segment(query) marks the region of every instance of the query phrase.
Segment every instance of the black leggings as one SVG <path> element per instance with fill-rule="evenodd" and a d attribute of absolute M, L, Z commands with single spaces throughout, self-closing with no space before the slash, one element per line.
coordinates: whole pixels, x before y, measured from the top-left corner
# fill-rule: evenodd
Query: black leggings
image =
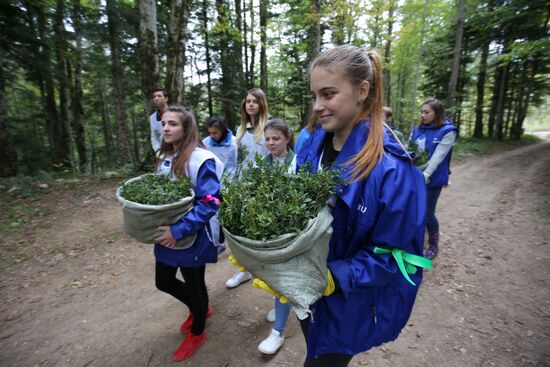
<path fill-rule="evenodd" d="M 330 354 L 325 354 L 313 359 L 306 359 L 304 363 L 304 367 L 346 367 L 352 359 L 353 355 L 340 354 L 336 353 L 332 353 Z M 307 343 L 308 323 L 308 317 L 304 320 L 299 320 L 301 328 Z"/>
<path fill-rule="evenodd" d="M 168 293 L 185 304 L 193 316 L 193 321 L 191 329 L 194 335 L 199 335 L 204 331 L 206 319 L 206 314 L 209 300 L 205 280 L 205 266 L 194 268 L 189 268 L 179 267 L 184 280 L 183 282 L 176 278 L 178 268 L 172 267 L 156 261 L 155 283 L 158 290 Z"/>

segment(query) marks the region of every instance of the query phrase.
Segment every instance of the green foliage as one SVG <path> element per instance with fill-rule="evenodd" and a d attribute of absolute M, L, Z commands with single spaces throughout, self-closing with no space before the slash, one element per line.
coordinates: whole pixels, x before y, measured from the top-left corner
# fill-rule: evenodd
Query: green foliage
<path fill-rule="evenodd" d="M 524 134 L 521 136 L 521 140 L 527 142 L 539 142 L 541 139 L 535 135 L 529 134 Z"/>
<path fill-rule="evenodd" d="M 409 150 L 412 154 L 415 165 L 422 167 L 426 165 L 429 160 L 429 153 L 424 150 L 420 150 L 416 142 L 412 140 L 409 144 Z"/>
<path fill-rule="evenodd" d="M 186 197 L 189 197 L 191 192 L 191 186 L 189 178 L 185 177 L 180 177 L 173 181 L 168 175 L 145 175 L 138 180 L 122 185 L 121 196 L 130 201 L 150 205 L 164 205 L 174 203 Z"/>
<path fill-rule="evenodd" d="M 220 221 L 225 228 L 234 234 L 257 240 L 265 240 L 274 238 L 282 234 L 301 231 L 307 223 L 308 219 L 315 217 L 319 211 L 325 204 L 334 189 L 341 181 L 338 170 L 323 170 L 312 174 L 309 167 L 302 169 L 295 175 L 288 174 L 286 165 L 280 164 L 267 164 L 257 155 L 256 165 L 244 172 L 241 180 L 223 189 L 223 200 L 220 207 Z"/>
<path fill-rule="evenodd" d="M 351 43 L 366 48 L 374 46 L 384 54 L 389 41 L 391 45 L 387 67 L 390 84 L 387 102 L 392 107 L 395 124 L 407 135 L 418 115 L 419 105 L 425 97 L 434 96 L 446 99 L 455 39 L 457 3 L 449 0 L 371 1 L 319 1 L 319 13 L 312 12 L 312 1 L 274 0 L 269 2 L 268 31 L 268 96 L 270 116 L 283 117 L 296 133 L 308 120 L 311 107 L 308 77 L 312 38 L 309 31 L 313 23 L 320 23 L 321 51 L 340 43 Z M 548 114 L 532 108 L 548 101 L 550 63 L 546 62 L 550 47 L 547 31 L 548 6 L 542 0 L 488 1 L 470 0 L 466 2 L 465 35 L 455 109 L 450 111 L 463 132 L 472 133 L 475 116 L 476 81 L 482 45 L 490 44 L 483 110 L 484 132 L 494 103 L 493 92 L 497 66 L 508 66 L 504 104 L 505 137 L 513 132 L 519 137 L 521 131 L 548 130 Z M 20 174 L 33 175 L 42 170 L 52 171 L 61 169 L 54 166 L 52 124 L 46 120 L 45 94 L 53 93 L 59 106 L 59 78 L 64 71 L 73 93 L 77 50 L 72 5 L 65 6 L 66 71 L 57 70 L 55 25 L 56 2 L 11 0 L 0 5 L 0 50 L 2 55 L 7 109 L 8 132 L 14 142 Z M 244 89 L 257 85 L 259 70 L 259 27 L 257 2 L 206 1 L 190 2 L 186 42 L 185 95 L 184 104 L 194 110 L 200 123 L 209 116 L 204 53 L 209 46 L 212 110 L 225 116 L 227 125 L 233 128 L 239 121 L 239 106 Z M 81 2 L 80 35 L 81 39 L 83 108 L 87 164 L 77 172 L 74 167 L 79 160 L 75 142 L 71 141 L 71 164 L 63 168 L 78 173 L 94 174 L 115 168 L 118 131 L 109 46 L 110 36 L 105 15 L 105 1 L 89 0 Z M 134 171 L 150 154 L 149 125 L 145 115 L 140 81 L 139 24 L 138 1 L 111 1 L 115 12 L 121 63 L 124 69 L 124 100 L 128 129 L 128 148 L 131 152 Z M 171 0 L 158 0 L 157 8 L 159 68 L 162 80 L 165 74 Z M 69 127 L 74 133 L 74 100 L 69 98 Z M 245 80 L 242 69 L 254 68 L 253 80 Z M 44 82 L 47 76 L 53 78 L 53 92 L 46 91 Z M 220 45 L 222 38 L 227 44 L 223 54 Z M 203 9 L 208 18 L 207 25 L 203 24 Z M 529 115 L 523 127 L 523 119 L 528 107 Z M 391 34 L 387 34 L 389 24 L 394 20 Z M 237 7 L 241 9 L 240 18 L 236 12 Z M 209 45 L 204 44 L 207 32 Z"/>
<path fill-rule="evenodd" d="M 495 151 L 506 144 L 502 142 L 486 139 L 466 138 L 458 139 L 453 149 L 453 157 L 459 159 L 463 159 L 469 157 L 486 154 L 488 154 Z"/>

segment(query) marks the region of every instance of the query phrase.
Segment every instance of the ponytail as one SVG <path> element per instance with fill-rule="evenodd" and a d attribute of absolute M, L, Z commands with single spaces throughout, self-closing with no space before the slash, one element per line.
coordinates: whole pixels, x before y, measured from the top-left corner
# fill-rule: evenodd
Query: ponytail
<path fill-rule="evenodd" d="M 383 88 L 383 82 L 381 60 L 378 51 L 370 49 L 367 53 L 369 62 L 372 69 L 372 76 L 369 87 L 368 95 L 363 103 L 364 111 L 359 117 L 355 124 L 368 117 L 370 117 L 369 135 L 367 141 L 359 153 L 350 159 L 347 163 L 351 165 L 356 164 L 351 173 L 352 181 L 359 181 L 365 179 L 370 173 L 374 167 L 381 159 L 384 152 L 383 144 L 384 134 Z"/>
<path fill-rule="evenodd" d="M 349 160 L 346 165 L 355 165 L 351 172 L 351 181 L 359 181 L 365 179 L 382 157 L 384 152 L 383 144 L 384 136 L 383 89 L 382 67 L 380 53 L 376 50 L 367 51 L 351 45 L 342 45 L 321 53 L 311 64 L 309 71 L 311 76 L 311 71 L 317 67 L 321 67 L 340 70 L 353 86 L 359 87 L 365 82 L 369 83 L 368 97 L 362 102 L 362 111 L 354 123 L 354 125 L 365 119 L 370 118 L 369 134 L 366 142 L 360 152 Z M 314 127 L 312 120 L 308 128 Z"/>

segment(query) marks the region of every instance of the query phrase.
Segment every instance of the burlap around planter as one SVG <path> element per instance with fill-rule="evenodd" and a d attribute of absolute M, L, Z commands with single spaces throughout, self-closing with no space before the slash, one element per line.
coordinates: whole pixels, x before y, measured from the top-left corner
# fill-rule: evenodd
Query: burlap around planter
<path fill-rule="evenodd" d="M 116 190 L 116 198 L 122 204 L 123 214 L 123 229 L 129 235 L 140 242 L 150 244 L 154 243 L 154 238 L 161 236 L 162 232 L 155 229 L 160 226 L 167 226 L 175 223 L 187 214 L 193 208 L 194 196 L 193 189 L 190 193 L 190 196 L 183 198 L 179 201 L 171 204 L 161 205 L 146 205 L 130 201 L 121 196 L 122 185 Z M 189 247 L 195 242 L 196 234 L 180 239 L 177 243 L 175 248 L 180 249 L 184 249 Z M 126 184 L 140 179 L 147 175 L 143 175 L 128 180 L 124 183 Z"/>
<path fill-rule="evenodd" d="M 331 225 L 333 218 L 328 207 L 324 207 L 315 218 L 309 220 L 307 226 L 299 233 L 289 233 L 264 242 L 234 235 L 223 228 L 227 243 L 237 261 L 256 277 L 267 283 L 272 289 L 285 296 L 294 308 L 298 318 L 302 320 L 308 316 L 309 306 L 321 298 L 327 284 L 327 258 L 332 230 Z"/>

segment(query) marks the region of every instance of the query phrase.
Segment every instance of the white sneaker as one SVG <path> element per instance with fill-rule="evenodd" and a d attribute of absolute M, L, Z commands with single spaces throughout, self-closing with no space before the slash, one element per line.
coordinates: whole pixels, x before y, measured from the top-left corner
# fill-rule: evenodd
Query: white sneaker
<path fill-rule="evenodd" d="M 261 352 L 265 354 L 272 354 L 276 353 L 283 344 L 284 340 L 284 336 L 276 330 L 272 329 L 270 335 L 259 344 L 258 349 Z"/>
<path fill-rule="evenodd" d="M 275 308 L 273 308 L 268 312 L 266 316 L 266 320 L 271 323 L 275 322 L 276 317 Z"/>
<path fill-rule="evenodd" d="M 227 288 L 234 288 L 247 281 L 251 279 L 252 279 L 252 274 L 248 272 L 242 272 L 238 271 L 228 280 L 227 280 L 225 284 Z"/>

